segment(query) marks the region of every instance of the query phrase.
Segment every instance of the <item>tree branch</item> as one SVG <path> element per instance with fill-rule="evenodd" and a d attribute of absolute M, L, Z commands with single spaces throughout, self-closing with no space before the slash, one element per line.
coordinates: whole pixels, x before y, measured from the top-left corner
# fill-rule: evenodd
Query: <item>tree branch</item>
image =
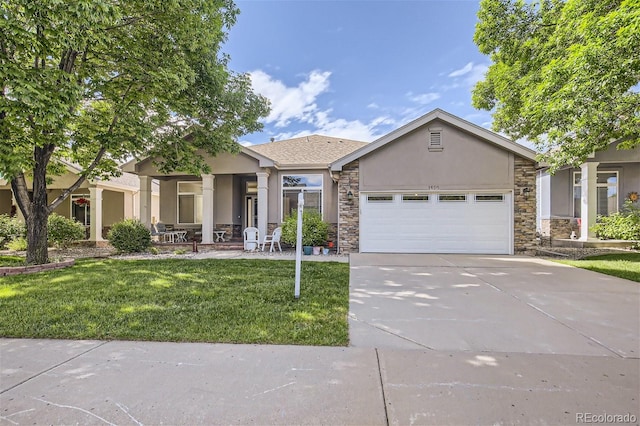
<path fill-rule="evenodd" d="M 26 180 L 23 172 L 21 172 L 11 179 L 11 186 L 14 196 L 19 207 L 24 217 L 29 217 L 30 213 L 31 213 L 30 206 L 31 205 L 28 193 L 28 189 L 26 184 Z"/>

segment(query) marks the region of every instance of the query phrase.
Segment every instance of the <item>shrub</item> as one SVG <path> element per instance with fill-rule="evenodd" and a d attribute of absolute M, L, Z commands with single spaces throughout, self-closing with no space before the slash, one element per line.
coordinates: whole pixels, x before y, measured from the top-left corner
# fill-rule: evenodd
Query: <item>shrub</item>
<path fill-rule="evenodd" d="M 48 219 L 48 241 L 57 247 L 66 247 L 72 242 L 85 239 L 86 233 L 84 225 L 72 219 L 69 219 L 53 212 Z"/>
<path fill-rule="evenodd" d="M 321 246 L 325 244 L 327 240 L 329 224 L 322 220 L 320 213 L 313 211 L 306 211 L 303 213 L 302 240 L 302 246 Z M 282 240 L 289 244 L 295 245 L 296 241 L 297 225 L 297 211 L 295 213 L 286 218 L 282 226 Z"/>
<path fill-rule="evenodd" d="M 640 240 L 640 207 L 636 204 L 627 199 L 623 209 L 619 212 L 606 216 L 600 216 L 597 223 L 591 229 L 596 233 L 598 237 L 605 239 L 636 240 Z"/>
<path fill-rule="evenodd" d="M 20 237 L 15 238 L 8 243 L 7 244 L 7 248 L 12 251 L 26 251 L 28 246 L 28 245 L 27 241 L 25 237 L 20 236 Z"/>
<path fill-rule="evenodd" d="M 26 234 L 26 227 L 18 218 L 14 217 L 13 218 L 5 214 L 0 216 L 0 249 L 6 248 L 8 243 L 19 237 L 24 237 Z"/>
<path fill-rule="evenodd" d="M 145 252 L 151 245 L 151 235 L 150 230 L 145 227 L 140 221 L 132 219 L 126 219 L 113 225 L 108 233 L 107 238 L 112 246 L 121 253 Z"/>

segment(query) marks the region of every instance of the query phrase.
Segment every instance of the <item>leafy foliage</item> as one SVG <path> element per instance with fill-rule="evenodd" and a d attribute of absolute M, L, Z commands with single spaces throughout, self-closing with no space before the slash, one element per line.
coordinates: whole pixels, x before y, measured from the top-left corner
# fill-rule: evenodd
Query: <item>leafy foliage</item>
<path fill-rule="evenodd" d="M 132 219 L 124 219 L 126 220 L 114 224 L 108 233 L 107 237 L 111 245 L 120 252 L 125 253 L 142 252 L 147 250 L 151 245 L 151 232 L 140 221 Z"/>
<path fill-rule="evenodd" d="M 302 238 L 302 246 L 322 246 L 326 243 L 328 234 L 328 223 L 324 222 L 320 213 L 316 211 L 303 211 Z M 282 240 L 287 243 L 295 245 L 297 232 L 297 212 L 286 218 L 282 225 Z"/>
<path fill-rule="evenodd" d="M 219 51 L 239 12 L 232 0 L 83 0 L 53 1 L 11 0 L 0 4 L 0 174 L 10 180 L 19 206 L 27 221 L 28 263 L 46 263 L 46 221 L 48 214 L 87 178 L 119 175 L 118 163 L 133 157 L 152 157 L 162 171 L 178 170 L 197 175 L 210 170 L 202 155 L 238 151 L 241 147 L 235 142 L 240 136 L 261 129 L 259 118 L 268 114 L 268 100 L 252 92 L 248 75 L 233 73 L 228 67 L 229 58 Z M 57 159 L 65 159 L 79 165 L 83 171 L 79 179 L 54 200 L 47 202 L 46 183 L 51 173 L 60 172 L 60 167 L 54 167 Z"/>
<path fill-rule="evenodd" d="M 27 248 L 27 241 L 24 237 L 20 236 L 20 237 L 15 238 L 10 241 L 6 244 L 7 248 L 12 251 L 25 251 Z"/>
<path fill-rule="evenodd" d="M 16 217 L 11 217 L 5 214 L 6 215 L 0 215 L 0 249 L 4 248 L 10 242 L 15 239 L 19 237 L 24 237 L 26 233 L 26 229 L 24 224 Z"/>
<path fill-rule="evenodd" d="M 620 211 L 607 216 L 599 216 L 597 222 L 593 227 L 594 232 L 601 238 L 606 239 L 635 240 L 640 241 L 640 208 L 637 204 L 627 200 L 623 209 Z"/>
<path fill-rule="evenodd" d="M 54 213 L 52 213 L 48 219 L 48 238 L 51 243 L 58 247 L 68 247 L 71 242 L 85 239 L 86 235 L 86 231 L 84 225 L 76 221 Z"/>
<path fill-rule="evenodd" d="M 485 76 L 474 88 L 473 103 L 475 107 L 494 111 L 494 129 L 505 133 L 514 139 L 525 138 L 534 143 L 553 171 L 564 165 L 577 165 L 594 152 L 606 149 L 612 140 L 621 140 L 618 149 L 630 149 L 640 145 L 640 2 L 636 0 L 542 0 L 538 2 L 529 2 L 522 0 L 482 0 L 474 39 L 481 52 L 490 55 L 493 62 Z"/>

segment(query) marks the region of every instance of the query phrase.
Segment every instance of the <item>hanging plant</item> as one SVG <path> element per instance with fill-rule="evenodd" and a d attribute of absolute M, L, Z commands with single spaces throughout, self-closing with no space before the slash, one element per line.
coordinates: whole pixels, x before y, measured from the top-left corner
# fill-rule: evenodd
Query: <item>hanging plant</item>
<path fill-rule="evenodd" d="M 86 198 L 82 197 L 75 200 L 74 203 L 79 206 L 89 206 L 90 204 L 90 200 Z"/>

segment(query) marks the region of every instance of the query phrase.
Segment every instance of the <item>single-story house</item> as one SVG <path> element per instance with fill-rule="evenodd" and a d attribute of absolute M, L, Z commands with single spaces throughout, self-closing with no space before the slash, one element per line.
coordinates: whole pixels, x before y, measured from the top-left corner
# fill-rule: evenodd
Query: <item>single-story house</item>
<path fill-rule="evenodd" d="M 137 176 L 124 172 L 121 176 L 112 178 L 108 180 L 94 179 L 87 180 L 53 211 L 57 214 L 80 222 L 86 227 L 88 240 L 96 242 L 102 241 L 113 224 L 128 218 L 135 218 L 139 209 L 139 180 Z M 77 180 L 81 170 L 78 166 L 67 162 L 63 162 L 67 172 L 59 176 L 54 177 L 52 183 L 47 185 L 48 201 L 52 201 Z M 0 177 L 0 214 L 15 215 L 22 218 L 21 212 L 13 195 L 10 182 Z M 158 191 L 156 187 L 155 192 L 153 214 L 158 216 Z M 31 181 L 27 178 L 27 185 L 31 186 Z"/>
<path fill-rule="evenodd" d="M 544 239 L 569 239 L 574 232 L 575 238 L 585 241 L 596 238 L 594 232 L 590 229 L 595 223 L 598 215 L 608 215 L 619 211 L 631 194 L 640 192 L 640 148 L 629 150 L 617 150 L 618 142 L 610 143 L 608 150 L 595 153 L 579 167 L 565 167 L 552 174 L 543 166 L 537 171 L 538 203 L 538 231 Z"/>
<path fill-rule="evenodd" d="M 335 241 L 340 252 L 495 253 L 509 254 L 533 249 L 536 243 L 536 169 L 535 152 L 506 138 L 437 109 L 371 143 L 315 135 L 245 147 L 236 155 L 225 153 L 206 159 L 212 171 L 209 175 L 195 176 L 177 172 L 165 174 L 158 171 L 152 159 L 129 162 L 123 170 L 139 175 L 141 184 L 140 218 L 145 223 L 152 224 L 152 215 L 149 207 L 151 182 L 157 179 L 160 190 L 160 221 L 186 229 L 202 229 L 202 243 L 213 242 L 213 230 L 223 230 L 239 238 L 244 227 L 255 226 L 263 236 L 282 223 L 283 219 L 297 208 L 297 193 L 305 192 L 305 208 L 317 209 L 331 225 L 330 240 Z"/>

